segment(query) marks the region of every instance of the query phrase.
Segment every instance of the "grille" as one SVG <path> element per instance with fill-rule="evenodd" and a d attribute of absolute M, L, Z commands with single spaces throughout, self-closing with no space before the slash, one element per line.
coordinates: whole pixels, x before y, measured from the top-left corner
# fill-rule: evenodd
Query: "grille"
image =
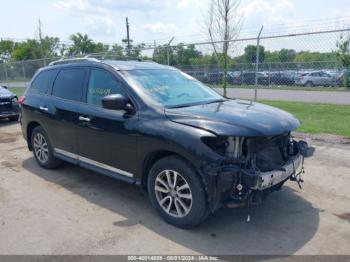
<path fill-rule="evenodd" d="M 290 156 L 289 151 L 290 153 L 292 145 L 289 135 L 282 135 L 280 136 L 264 138 L 257 138 L 249 139 L 248 144 L 248 151 L 250 156 L 254 161 L 256 166 L 260 171 L 265 172 L 273 170 L 278 170 L 286 163 Z"/>
<path fill-rule="evenodd" d="M 5 111 L 12 108 L 12 106 L 11 99 L 9 98 L 0 98 L 0 111 Z"/>

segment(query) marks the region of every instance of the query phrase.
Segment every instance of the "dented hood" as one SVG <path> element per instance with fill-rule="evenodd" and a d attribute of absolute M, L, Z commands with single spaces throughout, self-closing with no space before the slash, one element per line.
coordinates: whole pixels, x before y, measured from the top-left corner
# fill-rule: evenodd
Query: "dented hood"
<path fill-rule="evenodd" d="M 210 131 L 218 135 L 231 136 L 271 136 L 289 132 L 297 128 L 300 124 L 299 120 L 289 113 L 279 109 L 263 104 L 241 100 L 226 100 L 228 101 L 178 108 L 166 109 L 165 114 L 171 121 Z"/>

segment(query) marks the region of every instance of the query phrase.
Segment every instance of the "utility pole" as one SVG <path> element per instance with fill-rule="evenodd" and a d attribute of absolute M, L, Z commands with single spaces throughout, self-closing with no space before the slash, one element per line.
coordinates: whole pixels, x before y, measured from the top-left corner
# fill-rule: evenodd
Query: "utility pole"
<path fill-rule="evenodd" d="M 152 58 L 153 62 L 155 60 L 156 50 L 156 40 L 154 40 L 153 53 Z"/>
<path fill-rule="evenodd" d="M 260 43 L 260 38 L 263 28 L 263 26 L 262 26 L 259 32 L 257 39 L 257 44 L 256 57 L 255 74 L 255 88 L 254 97 L 254 101 L 257 101 L 257 95 L 258 79 L 259 62 Z"/>
<path fill-rule="evenodd" d="M 42 42 L 42 24 L 40 19 L 39 17 L 38 24 L 38 31 L 39 43 L 40 47 L 41 57 L 44 58 L 44 52 Z M 46 66 L 45 59 L 43 60 L 44 62 L 44 64 L 42 65 Z"/>
<path fill-rule="evenodd" d="M 38 24 L 38 34 L 40 42 L 41 44 L 42 38 L 42 24 L 40 19 L 39 17 Z"/>
<path fill-rule="evenodd" d="M 128 17 L 126 17 L 126 23 L 127 39 L 127 53 L 129 57 L 130 55 L 130 43 L 129 30 L 129 26 Z"/>
<path fill-rule="evenodd" d="M 167 48 L 167 65 L 170 65 L 170 45 L 174 38 L 173 36 L 169 42 L 168 41 Z"/>

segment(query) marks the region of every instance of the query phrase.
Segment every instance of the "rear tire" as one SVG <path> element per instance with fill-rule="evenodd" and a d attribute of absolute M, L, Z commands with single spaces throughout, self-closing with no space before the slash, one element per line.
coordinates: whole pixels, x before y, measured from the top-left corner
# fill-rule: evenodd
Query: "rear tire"
<path fill-rule="evenodd" d="M 31 147 L 33 151 L 34 156 L 38 164 L 42 167 L 47 169 L 51 169 L 56 168 L 62 164 L 62 160 L 61 160 L 57 158 L 53 155 L 53 149 L 51 144 L 46 133 L 42 127 L 40 126 L 36 126 L 32 132 L 31 137 Z"/>
<path fill-rule="evenodd" d="M 308 87 L 313 87 L 314 86 L 312 82 L 311 81 L 307 81 L 309 82 L 306 82 L 305 86 Z"/>
<path fill-rule="evenodd" d="M 167 223 L 171 224 L 177 227 L 189 229 L 198 225 L 206 219 L 210 212 L 207 203 L 205 190 L 201 180 L 193 168 L 184 160 L 176 156 L 168 156 L 157 161 L 151 168 L 148 178 L 148 195 L 153 206 Z"/>

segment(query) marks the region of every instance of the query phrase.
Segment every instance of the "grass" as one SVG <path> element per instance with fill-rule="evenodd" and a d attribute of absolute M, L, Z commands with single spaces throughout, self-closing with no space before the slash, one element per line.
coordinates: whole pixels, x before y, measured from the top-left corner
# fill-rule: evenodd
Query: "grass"
<path fill-rule="evenodd" d="M 340 135 L 350 137 L 350 106 L 346 105 L 319 104 L 315 103 L 291 102 L 279 101 L 261 101 L 261 102 L 284 110 L 289 112 L 293 114 L 301 120 L 302 124 L 298 130 L 298 131 L 308 133 L 324 133 Z"/>
<path fill-rule="evenodd" d="M 20 77 L 18 78 L 4 80 L 0 81 L 4 84 L 10 83 L 23 82 L 28 82 L 32 79 L 30 78 L 25 78 L 27 79 Z"/>
<path fill-rule="evenodd" d="M 19 97 L 22 95 L 23 95 L 23 94 L 25 90 L 25 88 L 21 87 L 10 87 L 9 90 L 14 93 Z"/>
<path fill-rule="evenodd" d="M 337 91 L 346 92 L 350 91 L 350 89 L 349 88 L 341 87 L 327 87 L 315 86 L 311 87 L 299 86 L 264 86 L 260 85 L 259 87 L 258 85 L 258 89 L 262 89 L 279 90 L 294 90 L 313 91 Z M 228 88 L 240 88 L 255 89 L 254 85 L 228 85 Z M 207 85 L 214 88 L 222 88 L 222 85 L 209 85 L 211 84 Z"/>
<path fill-rule="evenodd" d="M 284 110 L 289 112 L 293 114 L 301 120 L 302 124 L 298 131 L 308 133 L 324 133 L 340 135 L 350 137 L 350 106 L 346 105 L 321 104 L 315 103 L 311 103 L 279 101 L 261 101 L 261 102 Z M 13 87 L 9 89 L 20 97 L 22 95 L 25 89 Z"/>

